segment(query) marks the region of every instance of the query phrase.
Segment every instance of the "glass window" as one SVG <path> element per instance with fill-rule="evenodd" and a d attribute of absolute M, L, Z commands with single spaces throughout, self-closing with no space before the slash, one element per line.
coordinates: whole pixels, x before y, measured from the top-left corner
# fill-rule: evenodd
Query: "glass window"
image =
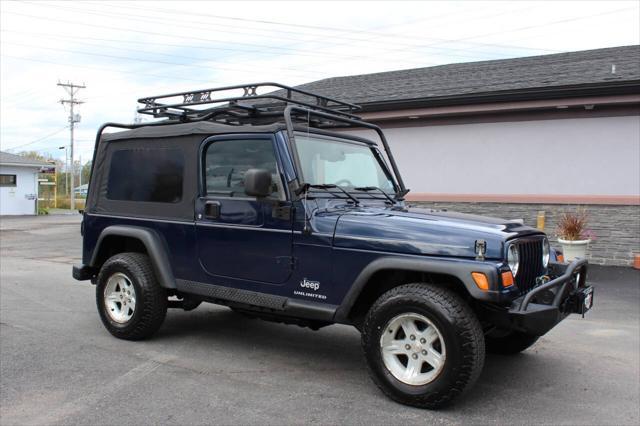
<path fill-rule="evenodd" d="M 16 176 L 17 175 L 1 174 L 0 177 L 0 186 L 7 187 L 11 187 L 16 186 L 17 181 Z"/>
<path fill-rule="evenodd" d="M 177 149 L 156 149 L 135 149 L 115 151 L 112 156 L 109 173 L 107 193 L 107 198 L 113 200 L 148 202 L 177 203 L 182 199 L 184 159 L 182 151 Z"/>
<path fill-rule="evenodd" d="M 277 170 L 275 153 L 272 141 L 267 139 L 249 139 L 245 140 L 224 140 L 211 143 L 207 148 L 205 162 L 206 194 L 222 194 L 228 196 L 245 196 L 244 187 L 244 175 L 250 169 L 266 169 L 271 173 L 274 184 L 273 192 L 281 192 L 280 181 Z"/>
<path fill-rule="evenodd" d="M 360 187 L 375 186 L 386 192 L 394 192 L 394 185 L 387 175 L 370 147 L 364 144 L 350 141 L 299 134 L 295 139 L 302 170 L 302 175 L 304 182 L 312 184 L 332 184 L 340 186 L 346 189 Z"/>

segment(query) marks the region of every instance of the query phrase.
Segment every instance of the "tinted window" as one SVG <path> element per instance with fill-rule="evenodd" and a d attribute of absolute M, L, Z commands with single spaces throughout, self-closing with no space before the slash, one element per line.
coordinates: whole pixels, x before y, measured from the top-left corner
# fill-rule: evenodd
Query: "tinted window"
<path fill-rule="evenodd" d="M 271 140 L 261 139 L 252 139 L 248 140 L 237 140 L 217 141 L 209 145 L 206 152 L 205 166 L 206 188 L 207 193 L 221 193 L 232 196 L 244 196 L 244 176 L 247 170 L 254 168 L 265 169 L 271 173 L 273 182 L 279 182 L 274 149 Z M 278 190 L 276 185 L 274 192 Z"/>
<path fill-rule="evenodd" d="M 107 198 L 113 200 L 173 203 L 179 202 L 182 196 L 183 180 L 184 158 L 181 150 L 173 149 L 136 149 L 115 151 L 112 155 L 108 181 Z"/>

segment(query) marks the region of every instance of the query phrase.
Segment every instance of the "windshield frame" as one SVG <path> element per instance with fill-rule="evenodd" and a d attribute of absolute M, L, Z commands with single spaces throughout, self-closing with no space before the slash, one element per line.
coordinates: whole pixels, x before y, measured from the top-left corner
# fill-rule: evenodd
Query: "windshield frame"
<path fill-rule="evenodd" d="M 353 144 L 368 147 L 387 178 L 392 184 L 394 193 L 397 197 L 400 191 L 400 187 L 387 163 L 385 158 L 375 142 L 368 139 L 353 135 L 338 134 L 338 133 L 323 131 L 316 129 L 300 129 L 294 129 L 294 138 L 292 142 L 287 136 L 288 142 L 295 166 L 297 179 L 303 184 L 303 170 L 300 159 L 296 140 L 295 136 L 313 136 L 314 138 L 343 143 Z M 352 192 L 357 192 L 350 188 L 344 188 Z"/>

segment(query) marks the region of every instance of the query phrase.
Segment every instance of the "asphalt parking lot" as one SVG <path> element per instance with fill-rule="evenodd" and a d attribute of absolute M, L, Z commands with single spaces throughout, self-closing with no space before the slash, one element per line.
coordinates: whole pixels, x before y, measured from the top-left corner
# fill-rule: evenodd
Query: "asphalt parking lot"
<path fill-rule="evenodd" d="M 171 309 L 162 328 L 152 340 L 137 343 L 116 340 L 102 327 L 95 308 L 94 286 L 71 279 L 71 264 L 80 260 L 79 215 L 1 219 L 0 226 L 0 424 L 271 424 L 463 424 L 640 424 L 640 271 L 624 268 L 593 267 L 590 281 L 596 286 L 595 309 L 584 319 L 573 315 L 524 353 L 514 357 L 488 356 L 482 376 L 475 387 L 452 407 L 436 412 L 403 407 L 387 399 L 368 378 L 356 330 L 345 326 L 331 326 L 318 331 L 248 319 L 222 307 L 203 305 L 191 313 Z"/>

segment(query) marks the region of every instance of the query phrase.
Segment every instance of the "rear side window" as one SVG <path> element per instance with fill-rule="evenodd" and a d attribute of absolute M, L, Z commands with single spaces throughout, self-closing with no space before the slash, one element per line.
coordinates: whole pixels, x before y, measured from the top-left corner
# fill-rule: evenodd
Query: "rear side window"
<path fill-rule="evenodd" d="M 109 172 L 107 198 L 111 200 L 146 202 L 176 203 L 182 199 L 183 185 L 184 159 L 182 151 L 177 149 L 132 149 L 115 151 L 112 156 Z"/>

